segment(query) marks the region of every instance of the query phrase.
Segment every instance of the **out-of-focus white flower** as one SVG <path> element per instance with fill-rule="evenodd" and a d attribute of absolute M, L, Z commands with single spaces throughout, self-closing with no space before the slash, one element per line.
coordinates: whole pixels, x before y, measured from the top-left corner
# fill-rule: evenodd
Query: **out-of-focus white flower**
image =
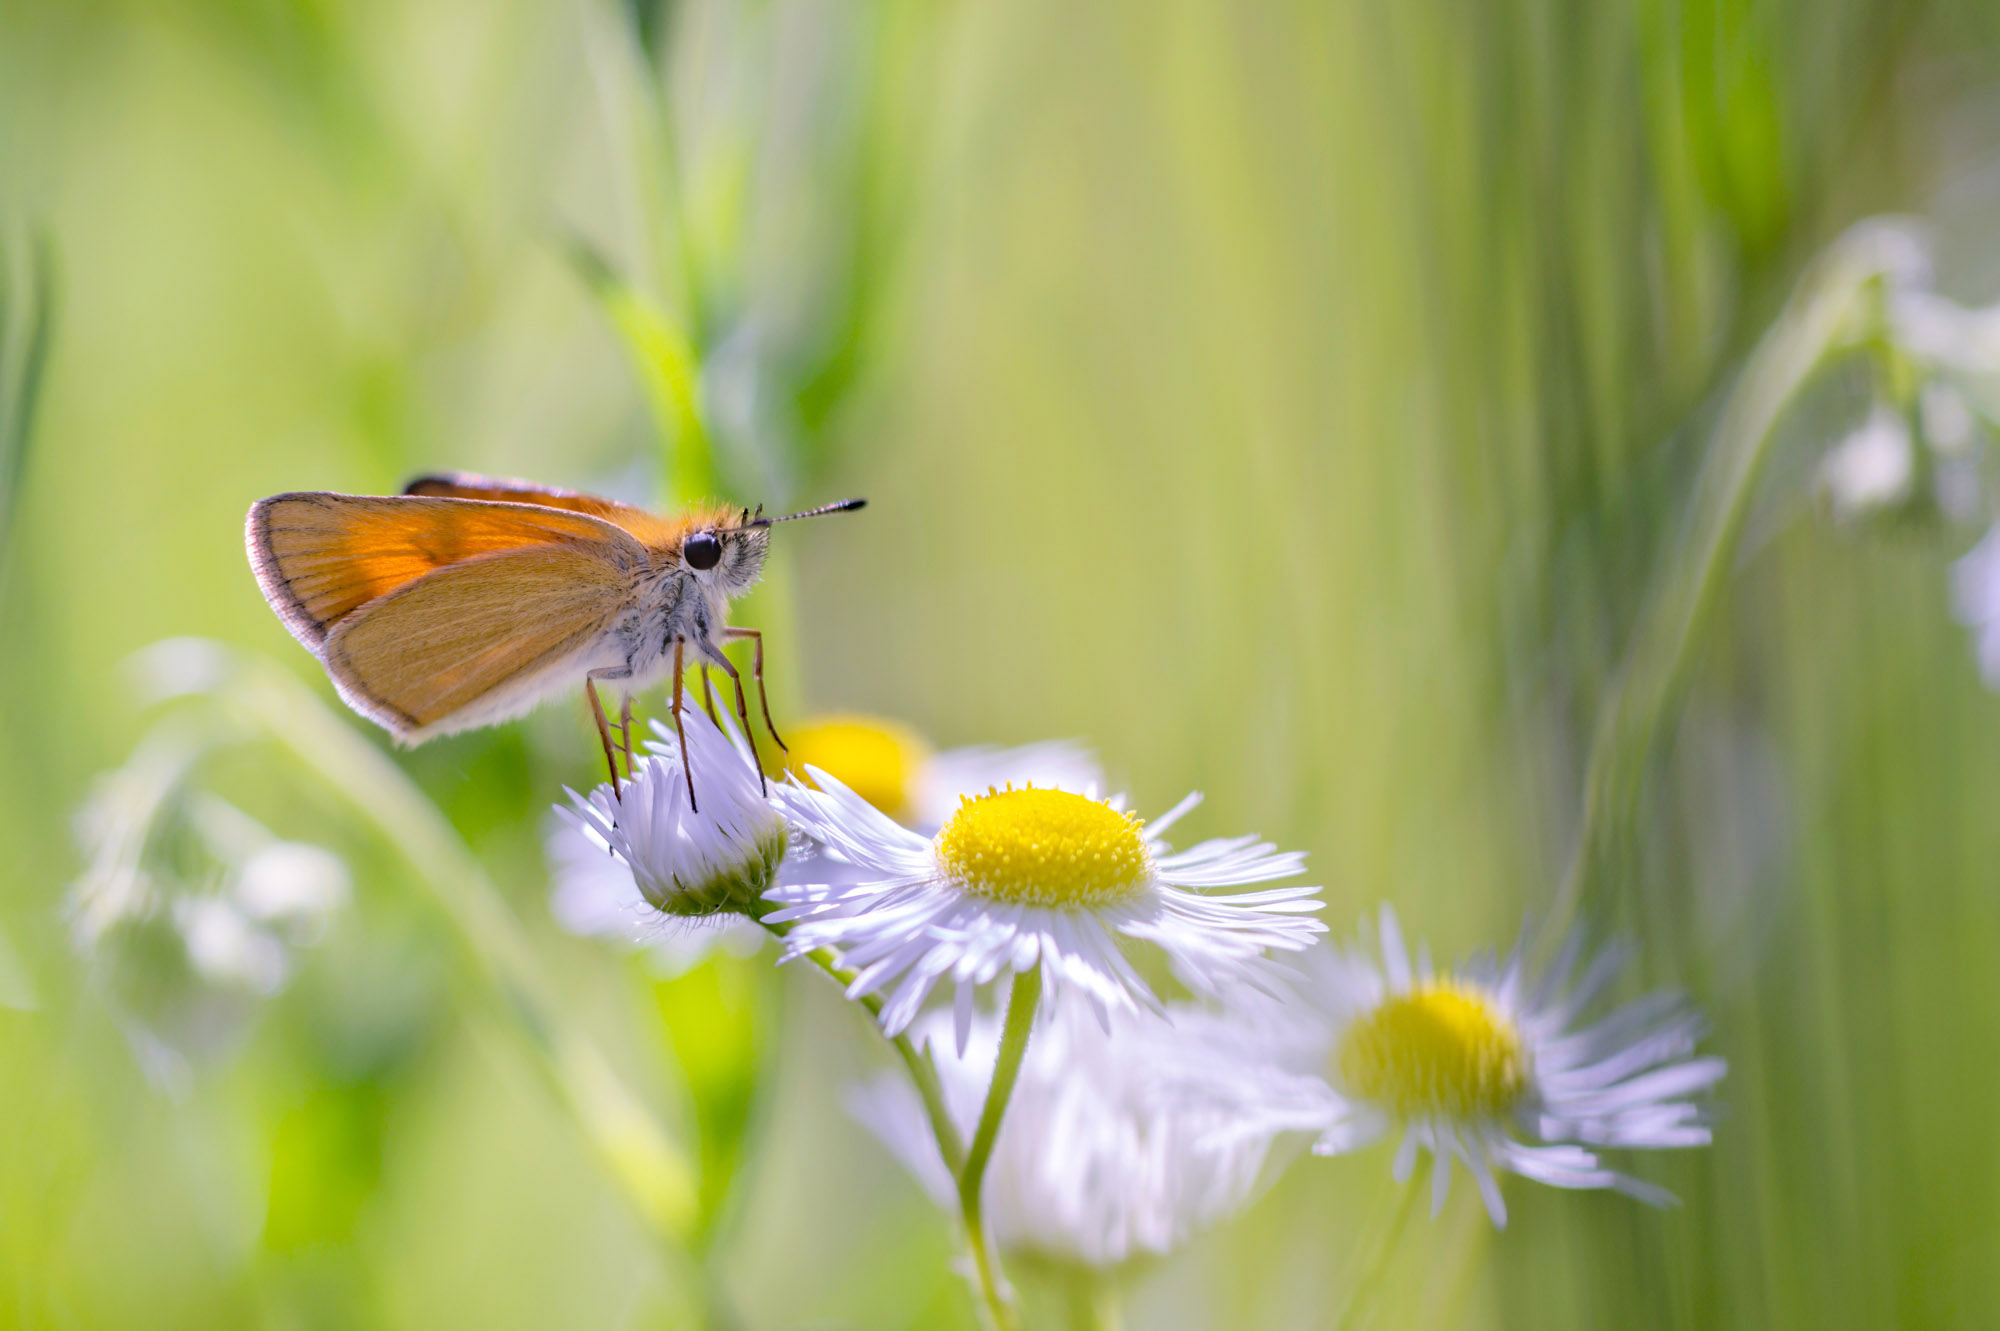
<path fill-rule="evenodd" d="M 767 895 L 782 906 L 766 920 L 789 924 L 786 958 L 832 946 L 857 973 L 850 998 L 894 986 L 882 1010 L 882 1026 L 893 1035 L 909 1025 L 935 983 L 947 978 L 955 986 L 958 1030 L 969 1031 L 975 990 L 1001 976 L 1039 968 L 1051 1003 L 1073 991 L 1100 1011 L 1157 1006 L 1158 1000 L 1120 949 L 1125 939 L 1158 948 L 1190 987 L 1210 993 L 1235 983 L 1257 983 L 1268 950 L 1300 951 L 1322 930 L 1316 887 L 1293 887 L 1222 896 L 1207 891 L 1298 875 L 1304 858 L 1247 837 L 1210 841 L 1176 854 L 1158 836 L 1198 801 L 1192 795 L 1149 828 L 1115 799 L 1103 802 L 1080 793 L 1038 788 L 999 790 L 965 801 L 933 837 L 904 828 L 822 769 L 807 769 L 817 789 L 791 782 L 774 793 L 795 826 L 856 872 L 856 880 L 811 884 L 781 883 Z"/>
<path fill-rule="evenodd" d="M 1901 508 L 1920 497 L 1928 498 L 1944 516 L 1958 522 L 1974 517 L 1980 508 L 1981 488 L 1978 460 L 1972 449 L 1976 436 L 1975 417 L 1958 389 L 1941 379 L 1924 384 L 1917 401 L 1917 430 L 1913 433 L 1907 413 L 1886 403 L 1876 402 L 1862 422 L 1823 457 L 1816 477 L 1836 520 L 1846 522 Z"/>
<path fill-rule="evenodd" d="M 655 721 L 656 736 L 619 796 L 604 784 L 585 797 L 569 791 L 573 807 L 556 809 L 581 840 L 622 867 L 624 875 L 600 875 L 598 894 L 569 910 L 574 918 L 607 918 L 621 910 L 637 924 L 660 915 L 696 920 L 728 913 L 754 913 L 786 850 L 785 821 L 766 798 L 755 758 L 731 721 L 727 734 L 698 707 L 689 706 L 682 719 L 696 794 L 690 799 L 688 767 L 673 730 Z M 573 876 L 571 890 L 574 895 L 585 880 Z M 574 864 L 573 850 L 557 851 Z"/>
<path fill-rule="evenodd" d="M 1820 463 L 1820 484 L 1829 497 L 1835 518 L 1844 522 L 1865 513 L 1901 504 L 1910 497 L 1914 468 L 1914 445 L 1903 415 L 1884 404 L 1876 404 L 1860 426 L 1833 448 Z"/>
<path fill-rule="evenodd" d="M 1893 292 L 1889 306 L 1890 329 L 1897 346 L 1933 370 L 1973 376 L 2000 375 L 2000 306 L 1968 307 L 1927 288 L 1905 285 Z"/>
<path fill-rule="evenodd" d="M 1928 289 L 1933 273 L 1931 230 L 1922 221 L 1908 216 L 1887 215 L 1864 219 L 1852 226 L 1837 240 L 1831 251 L 1834 258 L 1864 273 L 1879 275 L 1893 291 Z"/>
<path fill-rule="evenodd" d="M 316 942 L 349 894 L 347 870 L 338 857 L 318 846 L 280 840 L 243 812 L 188 783 L 202 750 L 191 734 L 165 724 L 144 740 L 124 767 L 105 775 L 75 817 L 78 840 L 88 859 L 85 871 L 70 888 L 67 907 L 73 942 L 106 992 L 148 1074 L 169 1087 L 184 1086 L 195 1064 L 228 1049 L 246 1027 L 258 1001 L 279 993 L 292 975 L 295 947 Z"/>
<path fill-rule="evenodd" d="M 1972 410 L 1961 393 L 1949 383 L 1934 379 L 1920 390 L 1918 401 L 1920 427 L 1926 442 L 1942 455 L 1957 456 L 1969 450 L 1975 441 L 1976 421 Z"/>
<path fill-rule="evenodd" d="M 334 913 L 349 899 L 348 875 L 342 860 L 320 847 L 298 842 L 272 841 L 226 871 L 220 891 L 183 893 L 173 897 L 167 907 L 196 973 L 216 985 L 239 987 L 260 998 L 276 995 L 290 978 L 294 948 L 320 941 Z"/>
<path fill-rule="evenodd" d="M 2000 422 L 2000 304 L 1977 307 L 1964 305 L 1934 290 L 1929 267 L 1889 276 L 1883 337 L 1916 376 L 1918 419 L 1925 444 L 1940 456 L 1953 457 L 1967 454 L 1982 420 L 1991 429 Z"/>
<path fill-rule="evenodd" d="M 1306 1138 L 1285 1120 L 1244 1111 L 1264 1083 L 1296 1081 L 1280 1068 L 1249 1057 L 1212 1029 L 1219 1018 L 1179 1004 L 1166 1016 L 1118 1011 L 1106 1029 L 1075 1005 L 1040 1025 L 1028 1046 L 984 1180 L 984 1213 L 1002 1248 L 1105 1270 L 1135 1258 L 1165 1255 L 1194 1235 L 1245 1207 L 1286 1147 Z M 955 1208 L 955 1184 L 941 1159 L 918 1096 L 903 1077 L 884 1077 L 856 1091 L 850 1102 L 855 1113 L 942 1206 Z M 976 1125 L 997 1055 L 1000 1022 L 990 1015 L 976 1019 L 963 1053 L 957 1052 L 948 1015 L 932 1012 L 917 1022 L 918 1037 L 929 1045 L 951 1116 L 968 1138 Z M 1185 1028 L 1208 1025 L 1208 1035 Z"/>
<path fill-rule="evenodd" d="M 2000 428 L 2000 304 L 1971 308 L 1935 291 L 1928 264 L 1886 272 L 1885 324 L 1878 334 L 1893 350 L 1899 375 L 1915 374 L 1916 418 L 1924 450 L 1920 455 L 1905 439 L 1900 450 L 1930 482 L 1939 511 L 1956 522 L 1977 522 L 1988 507 L 1977 444 L 1983 432 Z M 1868 426 L 1829 456 L 1823 471 L 1838 516 L 1901 501 L 1911 489 L 1908 465 L 1899 468 L 1894 449 L 1875 424 L 1885 411 L 1878 409 Z M 1950 570 L 1953 614 L 1971 630 L 1981 673 L 1989 686 L 2000 689 L 2000 527 L 1995 527 Z M 1911 241 L 1927 253 L 1928 242 L 1914 230 Z"/>
<path fill-rule="evenodd" d="M 289 976 L 290 956 L 282 941 L 259 927 L 234 899 L 219 895 L 191 895 L 177 898 L 169 906 L 173 922 L 184 942 L 189 960 L 200 975 L 216 984 L 238 986 L 256 996 L 268 997 L 278 992 Z"/>
<path fill-rule="evenodd" d="M 1925 436 L 1940 456 L 1937 489 L 1940 508 L 1958 521 L 1976 521 L 1982 508 L 1979 460 L 1973 447 L 1982 420 L 1991 429 L 1996 423 L 1995 403 L 2000 400 L 2000 305 L 1970 309 L 1925 288 L 1901 292 L 1891 304 L 1892 340 L 1930 376 L 1920 388 L 1919 417 Z M 2000 688 L 2000 526 L 1995 526 L 1950 569 L 1953 614 L 1971 631 L 1981 674 L 1990 687 Z"/>
<path fill-rule="evenodd" d="M 150 704 L 178 697 L 217 692 L 238 670 L 238 660 L 228 647 L 212 639 L 188 636 L 159 640 L 132 654 L 125 663 L 125 671 L 137 695 Z"/>
<path fill-rule="evenodd" d="M 319 846 L 293 841 L 276 841 L 255 851 L 238 867 L 232 894 L 250 918 L 287 929 L 290 942 L 303 944 L 318 940 L 331 916 L 347 901 L 351 890 L 346 866 L 337 856 Z"/>
<path fill-rule="evenodd" d="M 1817 471 L 1819 485 L 1829 496 L 1834 517 L 1842 521 L 1924 500 L 1953 521 L 1972 520 L 1982 507 L 1980 470 L 1974 448 L 1981 428 L 2000 426 L 2000 305 L 1971 308 L 1937 292 L 1931 256 L 1933 242 L 1926 228 L 1902 218 L 1881 218 L 1858 224 L 1833 248 L 1836 258 L 1875 278 L 1865 289 L 1880 297 L 1864 303 L 1844 348 L 1866 348 L 1878 357 L 1877 380 L 1891 391 L 1853 432 L 1830 450 Z"/>
<path fill-rule="evenodd" d="M 1958 386 L 1936 378 L 1923 386 L 1918 397 L 1919 429 L 1931 455 L 1933 474 L 1932 489 L 1940 512 L 1953 523 L 1968 524 L 1978 519 L 1983 506 L 1982 495 L 1981 459 L 1975 446 L 1979 438 L 1979 416 Z"/>
<path fill-rule="evenodd" d="M 1658 1149 L 1707 1145 L 1711 1133 L 1695 1100 L 1726 1073 L 1721 1058 L 1691 1056 L 1704 1027 L 1698 1015 L 1675 995 L 1658 993 L 1620 1007 L 1589 1026 L 1579 1022 L 1621 968 L 1624 958 L 1616 949 L 1600 953 L 1571 988 L 1581 948 L 1574 939 L 1545 977 L 1533 982 L 1518 951 L 1503 961 L 1486 958 L 1452 972 L 1432 973 L 1426 960 L 1413 967 L 1393 914 L 1385 905 L 1379 918 L 1380 962 L 1358 952 L 1322 956 L 1310 971 L 1308 1019 L 1299 1051 L 1327 1080 L 1317 1153 L 1344 1153 L 1397 1134 L 1396 1178 L 1408 1179 L 1422 1149 L 1433 1154 L 1433 1214 L 1447 1198 L 1452 1160 L 1466 1166 L 1496 1226 L 1507 1218 L 1495 1172 L 1505 1171 L 1560 1188 L 1610 1188 L 1658 1206 L 1672 1201 L 1664 1191 L 1606 1168 L 1593 1148 Z"/>

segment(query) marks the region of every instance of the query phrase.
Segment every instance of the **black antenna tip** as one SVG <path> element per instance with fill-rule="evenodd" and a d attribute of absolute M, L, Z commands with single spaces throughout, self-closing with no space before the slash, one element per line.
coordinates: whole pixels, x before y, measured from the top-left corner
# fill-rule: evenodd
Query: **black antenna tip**
<path fill-rule="evenodd" d="M 757 513 L 730 530 L 750 530 L 770 527 L 774 524 L 856 510 L 865 507 L 867 500 L 860 498 L 837 502 L 775 518 L 762 516 L 761 507 Z"/>

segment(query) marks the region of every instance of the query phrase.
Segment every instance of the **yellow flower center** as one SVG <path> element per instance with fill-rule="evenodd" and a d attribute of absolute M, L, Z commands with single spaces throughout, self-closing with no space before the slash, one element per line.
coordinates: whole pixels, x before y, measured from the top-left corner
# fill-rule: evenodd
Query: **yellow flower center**
<path fill-rule="evenodd" d="M 933 841 L 940 865 L 962 890 L 1002 901 L 1039 906 L 1082 907 L 1107 905 L 1131 898 L 1143 888 L 1152 870 L 1138 819 L 1080 795 L 1054 790 L 1009 788 L 976 799 L 966 798 Z"/>
<path fill-rule="evenodd" d="M 1451 979 L 1424 983 L 1409 992 L 1390 997 L 1348 1028 L 1335 1053 L 1340 1081 L 1351 1094 L 1387 1107 L 1400 1116 L 1442 1115 L 1457 1118 L 1500 1115 L 1512 1108 L 1527 1086 L 1527 1057 L 1520 1033 L 1485 990 Z"/>
<path fill-rule="evenodd" d="M 917 775 L 930 754 L 929 746 L 915 731 L 894 721 L 852 714 L 826 716 L 792 732 L 787 738 L 791 750 L 784 758 L 784 769 L 809 783 L 804 768 L 809 764 L 827 772 L 889 817 L 904 821 L 910 816 Z"/>

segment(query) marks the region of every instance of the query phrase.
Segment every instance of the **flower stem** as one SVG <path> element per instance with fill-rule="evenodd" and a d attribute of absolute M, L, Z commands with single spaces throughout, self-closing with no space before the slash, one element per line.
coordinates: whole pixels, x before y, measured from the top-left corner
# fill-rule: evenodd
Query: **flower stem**
<path fill-rule="evenodd" d="M 1124 1324 L 1122 1301 L 1116 1278 L 1108 1272 L 1088 1267 L 1079 1267 L 1068 1273 L 1069 1325 L 1076 1331 L 1122 1331 Z"/>
<path fill-rule="evenodd" d="M 899 1034 L 890 1038 L 918 1091 L 947 1170 L 956 1178 L 964 1165 L 965 1151 L 958 1128 L 950 1114 L 936 1070 L 927 1052 L 917 1048 L 907 1034 Z M 856 979 L 854 972 L 841 966 L 832 951 L 822 948 L 805 954 L 805 958 L 845 989 Z M 879 995 L 870 993 L 859 998 L 863 1007 L 879 1020 L 883 1002 Z M 759 920 L 765 929 L 781 940 L 789 933 L 788 926 Z"/>
<path fill-rule="evenodd" d="M 1018 1323 L 992 1248 L 981 1205 L 984 1175 L 1029 1042 L 1041 992 L 1039 968 L 1018 972 L 1014 977 L 995 1068 L 975 1134 L 957 1178 L 962 1213 L 984 1303 L 994 1331 L 1011 1331 Z"/>
<path fill-rule="evenodd" d="M 1748 515 L 1785 410 L 1828 359 L 1860 344 L 1866 330 L 1856 316 L 1858 302 L 1895 261 L 1878 236 L 1853 233 L 1811 270 L 1759 344 L 1725 400 L 1695 487 L 1687 525 L 1638 625 L 1621 670 L 1599 712 L 1585 771 L 1583 808 L 1575 848 L 1546 923 L 1545 945 L 1551 947 L 1567 934 L 1578 909 L 1594 894 L 1629 829 L 1653 741 L 1682 690 L 1738 550 Z"/>
<path fill-rule="evenodd" d="M 944 1098 L 941 1083 L 927 1051 L 919 1050 L 905 1033 L 890 1038 L 919 1093 L 946 1168 L 958 1181 L 959 1195 L 983 1303 L 994 1331 L 1013 1331 L 1017 1324 L 1012 1305 L 1003 1292 L 997 1260 L 988 1241 L 981 1206 L 983 1179 L 1029 1038 L 1042 987 L 1038 969 L 1015 975 L 994 1074 L 970 1150 L 965 1147 Z M 850 986 L 856 976 L 824 947 L 802 955 L 843 988 Z M 858 1000 L 878 1021 L 883 1004 L 879 995 L 867 994 Z M 782 941 L 790 931 L 787 926 L 759 919 L 764 928 Z"/>
<path fill-rule="evenodd" d="M 1420 1187 L 1414 1176 L 1400 1186 L 1400 1198 L 1393 1216 L 1374 1241 L 1374 1251 L 1351 1283 L 1348 1294 L 1330 1325 L 1334 1331 L 1350 1331 L 1359 1326 L 1375 1299 L 1412 1214 Z"/>

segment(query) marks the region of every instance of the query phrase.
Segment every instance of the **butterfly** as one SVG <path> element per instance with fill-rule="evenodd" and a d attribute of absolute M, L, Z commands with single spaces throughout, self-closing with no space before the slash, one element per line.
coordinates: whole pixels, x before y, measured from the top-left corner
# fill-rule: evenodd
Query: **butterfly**
<path fill-rule="evenodd" d="M 761 576 L 773 524 L 861 508 L 866 500 L 851 499 L 772 519 L 749 510 L 706 504 L 666 517 L 604 498 L 517 480 L 448 472 L 414 479 L 399 496 L 362 496 L 325 492 L 284 493 L 255 502 L 246 519 L 246 548 L 261 590 L 286 627 L 323 665 L 343 700 L 406 744 L 511 720 L 582 681 L 617 795 L 618 763 L 598 684 L 615 685 L 623 695 L 620 718 L 629 776 L 631 695 L 670 676 L 674 725 L 682 735 L 683 677 L 687 664 L 715 665 L 736 685 L 736 711 L 754 751 L 743 680 L 721 648 L 729 641 L 748 638 L 764 724 L 782 750 L 764 692 L 762 635 L 727 623 L 729 604 Z M 693 773 L 687 771 L 690 804 L 695 804 Z"/>

